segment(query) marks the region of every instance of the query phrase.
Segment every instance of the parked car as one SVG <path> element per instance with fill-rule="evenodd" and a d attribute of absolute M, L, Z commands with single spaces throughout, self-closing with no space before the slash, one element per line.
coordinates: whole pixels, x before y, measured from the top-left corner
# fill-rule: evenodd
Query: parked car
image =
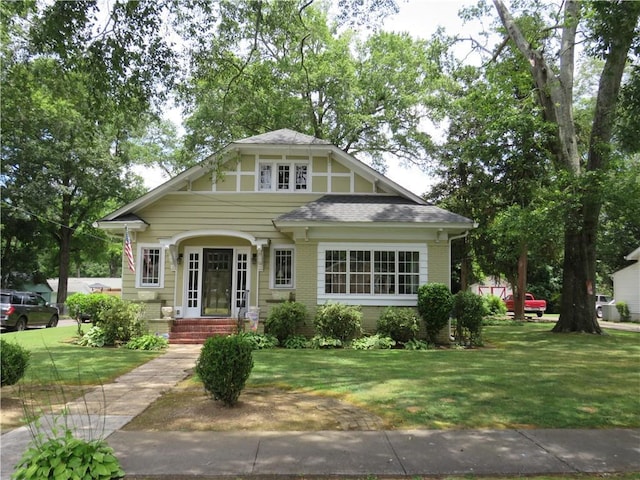
<path fill-rule="evenodd" d="M 31 292 L 25 292 L 10 290 L 2 290 L 0 293 L 0 327 L 18 331 L 24 330 L 29 327 L 38 326 L 53 327 L 57 326 L 59 318 L 59 312 L 58 308 L 48 303 L 41 295 Z"/>
<path fill-rule="evenodd" d="M 535 299 L 532 293 L 526 293 L 525 296 L 524 313 L 536 313 L 537 317 L 542 317 L 542 316 L 546 310 L 547 305 L 545 300 Z M 514 300 L 513 295 L 508 295 L 504 300 L 508 312 L 514 312 Z"/>
<path fill-rule="evenodd" d="M 602 306 L 605 305 L 615 304 L 615 300 L 605 295 L 600 294 L 596 294 L 595 303 L 596 313 L 598 318 L 603 318 L 603 311 Z"/>

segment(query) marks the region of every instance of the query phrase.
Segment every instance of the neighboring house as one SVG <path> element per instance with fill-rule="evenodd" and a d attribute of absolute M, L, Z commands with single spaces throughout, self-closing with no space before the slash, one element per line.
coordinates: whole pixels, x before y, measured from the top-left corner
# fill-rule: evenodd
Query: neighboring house
<path fill-rule="evenodd" d="M 503 299 L 513 293 L 511 287 L 507 282 L 495 277 L 486 277 L 485 279 L 477 283 L 472 284 L 469 288 L 470 291 L 479 295 L 493 295 Z"/>
<path fill-rule="evenodd" d="M 67 283 L 67 291 L 68 295 L 76 293 L 107 293 L 113 295 L 120 295 L 122 287 L 122 279 L 118 278 L 102 277 L 98 278 L 92 277 L 69 277 Z M 48 286 L 53 290 L 51 303 L 56 303 L 59 280 L 58 278 L 47 279 Z"/>
<path fill-rule="evenodd" d="M 233 142 L 218 153 L 98 221 L 97 227 L 122 235 L 128 228 L 135 262 L 135 275 L 123 264 L 123 298 L 152 300 L 173 309 L 173 316 L 185 319 L 234 318 L 243 310 L 243 298 L 247 298 L 247 308 L 259 310 L 262 320 L 274 304 L 289 298 L 304 303 L 312 316 L 320 305 L 332 302 L 363 306 L 365 330 L 373 330 L 382 308 L 389 305 L 416 307 L 418 286 L 428 282 L 450 283 L 451 240 L 465 236 L 474 225 L 470 219 L 428 204 L 422 199 L 328 142 L 290 130 L 284 129 Z"/>
<path fill-rule="evenodd" d="M 616 302 L 627 302 L 633 320 L 640 320 L 640 247 L 625 257 L 625 260 L 634 261 L 634 263 L 612 274 L 614 289 L 614 297 Z"/>

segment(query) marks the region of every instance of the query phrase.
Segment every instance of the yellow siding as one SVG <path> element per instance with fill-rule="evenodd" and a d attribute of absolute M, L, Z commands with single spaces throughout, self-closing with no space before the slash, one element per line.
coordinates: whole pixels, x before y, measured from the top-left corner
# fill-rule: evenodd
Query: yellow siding
<path fill-rule="evenodd" d="M 334 193 L 350 193 L 351 179 L 348 177 L 341 177 L 333 176 L 331 182 L 332 182 L 331 187 L 331 191 Z"/>
<path fill-rule="evenodd" d="M 442 283 L 449 286 L 450 280 L 449 256 L 448 241 L 441 241 L 439 242 L 428 242 L 428 279 L 429 283 Z"/>
<path fill-rule="evenodd" d="M 332 161 L 331 164 L 331 169 L 333 173 L 351 173 L 351 172 L 347 167 L 340 163 L 336 161 Z"/>
<path fill-rule="evenodd" d="M 328 158 L 326 157 L 313 157 L 312 160 L 312 168 L 314 172 L 321 173 L 327 173 L 328 171 Z"/>
<path fill-rule="evenodd" d="M 212 178 L 211 174 L 206 174 L 194 181 L 191 185 L 191 190 L 196 191 L 211 191 L 212 187 Z"/>
<path fill-rule="evenodd" d="M 369 181 L 358 175 L 355 175 L 354 191 L 358 193 L 369 193 L 373 192 L 374 188 L 373 183 Z"/>
<path fill-rule="evenodd" d="M 327 192 L 328 188 L 328 182 L 327 177 L 318 177 L 314 176 L 312 179 L 312 191 L 315 192 Z"/>
<path fill-rule="evenodd" d="M 251 172 L 255 171 L 255 156 L 253 155 L 242 155 L 240 160 L 241 170 L 241 171 L 246 172 Z M 231 167 L 226 167 L 229 168 Z"/>
<path fill-rule="evenodd" d="M 237 175 L 231 174 L 225 174 L 222 178 L 218 179 L 216 183 L 216 191 L 221 192 L 233 192 L 237 190 L 236 185 L 237 180 Z"/>
<path fill-rule="evenodd" d="M 241 185 L 240 187 L 242 192 L 251 192 L 255 190 L 255 181 L 254 176 L 245 176 L 244 174 L 241 178 Z"/>

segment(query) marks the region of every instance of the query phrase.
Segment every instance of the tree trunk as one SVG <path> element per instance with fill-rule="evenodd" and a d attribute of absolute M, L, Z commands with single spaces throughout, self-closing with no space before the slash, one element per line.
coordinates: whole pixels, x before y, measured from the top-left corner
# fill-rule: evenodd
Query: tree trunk
<path fill-rule="evenodd" d="M 570 332 L 603 333 L 596 319 L 594 290 L 595 280 L 595 268 L 590 267 L 595 265 L 595 242 L 587 240 L 588 234 L 585 228 L 582 210 L 574 210 L 565 229 L 563 275 L 560 315 L 559 320 L 551 331 L 562 333 Z"/>
<path fill-rule="evenodd" d="M 598 173 L 606 171 L 610 156 L 610 143 L 615 111 L 621 82 L 629 51 L 633 42 L 640 11 L 635 2 L 611 2 L 611 9 L 617 9 L 618 21 L 609 25 L 616 33 L 611 36 L 603 70 L 600 79 L 590 141 L 586 171 L 591 175 L 584 175 L 577 148 L 577 136 L 572 116 L 574 56 L 578 23 L 581 15 L 580 2 L 566 0 L 559 63 L 559 73 L 555 72 L 552 64 L 546 62 L 541 50 L 533 48 L 521 31 L 502 0 L 494 0 L 494 4 L 509 36 L 523 55 L 529 60 L 531 73 L 539 92 L 539 101 L 544 110 L 546 119 L 557 126 L 556 154 L 561 165 L 572 176 L 576 184 L 585 183 L 578 190 L 578 196 L 568 200 L 577 205 L 568 212 L 565 229 L 564 248 L 563 281 L 560 318 L 554 328 L 553 332 L 579 332 L 602 333 L 596 318 L 594 298 L 596 250 L 596 239 L 601 203 L 597 181 Z"/>
<path fill-rule="evenodd" d="M 525 304 L 527 285 L 527 272 L 528 248 L 526 244 L 522 244 L 518 261 L 518 273 L 516 285 L 514 289 L 514 319 L 520 321 L 525 321 Z"/>

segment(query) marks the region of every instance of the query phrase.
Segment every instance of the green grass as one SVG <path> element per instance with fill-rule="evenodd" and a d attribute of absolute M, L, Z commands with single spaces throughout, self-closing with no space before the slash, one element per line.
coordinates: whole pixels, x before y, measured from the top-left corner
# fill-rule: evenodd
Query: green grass
<path fill-rule="evenodd" d="M 339 396 L 371 410 L 387 420 L 394 428 L 585 428 L 640 427 L 640 338 L 637 333 L 615 331 L 603 336 L 580 334 L 552 334 L 548 324 L 526 324 L 522 326 L 503 326 L 487 327 L 484 332 L 485 348 L 473 350 L 442 349 L 425 351 L 284 350 L 280 349 L 254 352 L 255 365 L 247 386 L 279 385 L 290 388 Z"/>
<path fill-rule="evenodd" d="M 73 340 L 77 332 L 76 326 L 36 329 L 19 332 L 6 333 L 1 336 L 7 341 L 17 343 L 30 351 L 31 357 L 28 369 L 22 383 L 27 384 L 35 382 L 44 385 L 53 383 L 60 384 L 74 384 L 98 385 L 108 382 L 157 356 L 158 352 L 131 350 L 124 348 L 93 348 L 74 345 Z"/>

